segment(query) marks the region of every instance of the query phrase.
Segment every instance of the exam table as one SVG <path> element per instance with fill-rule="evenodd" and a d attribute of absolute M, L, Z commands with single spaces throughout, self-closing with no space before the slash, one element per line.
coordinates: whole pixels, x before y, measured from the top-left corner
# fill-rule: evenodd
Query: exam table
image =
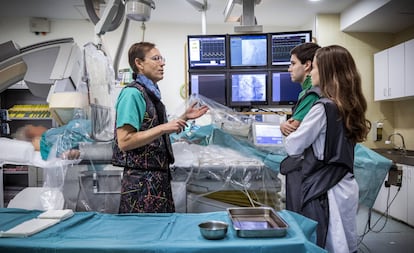
<path fill-rule="evenodd" d="M 316 223 L 298 214 L 287 211 L 277 212 L 289 225 L 286 236 L 279 238 L 239 238 L 230 226 L 227 235 L 223 240 L 207 240 L 202 237 L 199 231 L 198 224 L 207 220 L 218 220 L 230 222 L 226 211 L 196 214 L 135 214 L 117 215 L 92 212 L 76 212 L 74 216 L 38 233 L 26 238 L 0 238 L 0 252 L 19 253 L 41 252 L 48 253 L 69 252 L 73 253 L 80 252 L 148 252 L 230 252 L 234 253 L 249 252 L 273 253 L 278 252 L 303 253 L 308 252 L 316 253 L 325 251 L 314 244 L 316 237 L 315 231 Z M 0 210 L 0 230 L 7 230 L 27 220 L 34 218 L 39 215 L 40 211 L 29 211 L 21 209 L 4 209 Z"/>

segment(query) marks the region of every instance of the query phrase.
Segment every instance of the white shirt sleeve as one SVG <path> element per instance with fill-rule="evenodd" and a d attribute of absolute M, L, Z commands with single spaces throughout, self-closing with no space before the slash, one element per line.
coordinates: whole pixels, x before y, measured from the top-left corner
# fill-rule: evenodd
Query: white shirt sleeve
<path fill-rule="evenodd" d="M 326 117 L 324 105 L 320 103 L 313 106 L 308 113 L 304 118 L 297 130 L 286 137 L 285 142 L 285 148 L 288 155 L 298 155 L 303 153 L 305 149 L 311 145 L 313 145 L 314 152 L 318 159 L 323 159 L 323 154 L 325 142 L 326 132 Z"/>

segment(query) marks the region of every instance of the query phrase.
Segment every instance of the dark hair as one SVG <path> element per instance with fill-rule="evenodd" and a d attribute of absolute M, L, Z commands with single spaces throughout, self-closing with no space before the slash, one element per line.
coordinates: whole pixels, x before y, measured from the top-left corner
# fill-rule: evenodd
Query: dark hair
<path fill-rule="evenodd" d="M 343 47 L 338 45 L 333 45 L 318 49 L 315 55 L 316 63 L 318 68 L 320 81 L 319 85 L 324 96 L 334 101 L 337 106 L 346 127 L 348 138 L 355 142 L 361 142 L 366 140 L 371 124 L 365 117 L 365 113 L 367 109 L 367 102 L 362 91 L 361 78 L 353 58 L 349 51 Z"/>
<path fill-rule="evenodd" d="M 135 59 L 139 59 L 144 60 L 147 53 L 154 48 L 155 48 L 155 44 L 148 42 L 140 42 L 138 43 L 134 43 L 130 48 L 128 52 L 129 65 L 133 71 L 133 79 L 135 79 L 139 71 L 136 66 L 135 63 Z"/>
<path fill-rule="evenodd" d="M 318 44 L 311 42 L 307 42 L 298 45 L 293 48 L 290 53 L 291 53 L 292 56 L 294 54 L 299 59 L 302 64 L 305 64 L 308 60 L 312 62 L 316 51 L 320 48 L 321 48 Z"/>

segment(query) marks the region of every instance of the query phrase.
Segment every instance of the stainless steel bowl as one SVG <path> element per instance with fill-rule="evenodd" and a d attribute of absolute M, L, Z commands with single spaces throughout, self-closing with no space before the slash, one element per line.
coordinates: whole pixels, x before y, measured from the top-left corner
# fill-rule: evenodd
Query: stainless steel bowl
<path fill-rule="evenodd" d="M 213 240 L 217 240 L 222 239 L 226 236 L 228 227 L 228 224 L 224 222 L 220 221 L 216 221 L 212 220 L 213 221 L 207 221 L 199 224 L 200 232 L 202 236 L 206 239 Z"/>

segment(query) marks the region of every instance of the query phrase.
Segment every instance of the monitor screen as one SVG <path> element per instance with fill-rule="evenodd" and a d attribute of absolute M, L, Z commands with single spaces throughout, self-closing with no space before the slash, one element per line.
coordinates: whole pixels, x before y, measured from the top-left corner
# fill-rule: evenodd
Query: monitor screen
<path fill-rule="evenodd" d="M 226 105 L 226 75 L 223 73 L 190 73 L 190 94 L 198 94 L 213 100 L 223 105 Z"/>
<path fill-rule="evenodd" d="M 284 65 L 290 65 L 290 51 L 296 46 L 303 43 L 307 42 L 311 42 L 312 36 L 311 31 L 305 31 L 301 32 L 293 32 L 277 33 L 273 33 L 270 35 L 271 51 L 271 66 Z"/>
<path fill-rule="evenodd" d="M 230 67 L 248 67 L 267 66 L 267 34 L 249 34 L 247 35 L 230 35 L 229 39 L 230 41 Z"/>
<path fill-rule="evenodd" d="M 302 88 L 300 83 L 296 83 L 291 81 L 290 72 L 272 72 L 271 89 L 271 95 L 269 100 L 269 104 L 278 105 L 293 105 L 297 102 L 299 93 L 301 92 Z"/>
<path fill-rule="evenodd" d="M 254 145 L 259 146 L 283 146 L 283 135 L 280 129 L 280 126 L 274 123 L 254 122 L 252 125 L 252 131 L 253 141 Z"/>
<path fill-rule="evenodd" d="M 188 49 L 189 67 L 190 69 L 199 68 L 226 68 L 226 35 L 200 35 L 198 36 L 188 36 Z"/>
<path fill-rule="evenodd" d="M 267 105 L 267 85 L 268 73 L 264 71 L 259 72 L 236 72 L 230 73 L 230 93 L 229 106 L 239 106 L 262 105 Z"/>

